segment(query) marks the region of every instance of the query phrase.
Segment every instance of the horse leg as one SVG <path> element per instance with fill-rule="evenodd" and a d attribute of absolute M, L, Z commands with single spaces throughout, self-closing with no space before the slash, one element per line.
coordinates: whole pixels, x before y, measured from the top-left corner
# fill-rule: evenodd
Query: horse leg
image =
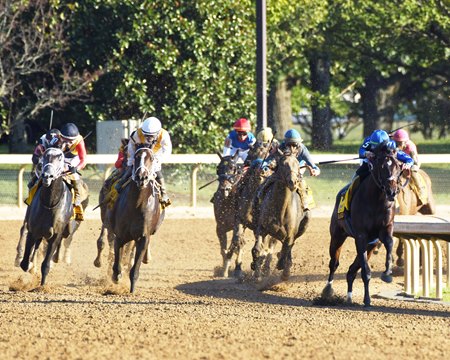
<path fill-rule="evenodd" d="M 45 285 L 46 278 L 50 270 L 52 257 L 57 249 L 57 248 L 61 246 L 62 234 L 55 234 L 48 240 L 48 244 L 45 258 L 41 266 L 41 286 Z"/>
<path fill-rule="evenodd" d="M 26 222 L 25 220 L 20 230 L 20 237 L 16 250 L 18 251 L 16 252 L 15 265 L 16 267 L 20 267 L 20 264 L 24 256 L 24 250 L 27 236 L 28 232 L 26 226 Z"/>
<path fill-rule="evenodd" d="M 396 249 L 396 253 L 397 257 L 396 264 L 397 266 L 402 267 L 404 266 L 403 251 L 403 240 L 402 238 L 398 238 L 398 244 Z"/>
<path fill-rule="evenodd" d="M 52 259 L 52 260 L 54 263 L 58 263 L 60 258 L 60 253 L 62 242 L 60 242 L 56 249 L 55 253 Z"/>
<path fill-rule="evenodd" d="M 114 262 L 113 266 L 112 281 L 117 284 L 122 276 L 121 262 L 123 245 L 122 240 L 117 237 L 115 237 L 114 242 Z"/>
<path fill-rule="evenodd" d="M 104 238 L 106 230 L 106 228 L 104 224 L 102 224 L 101 231 L 96 243 L 97 245 L 97 255 L 94 261 L 94 266 L 100 268 L 102 264 L 101 263 L 101 258 L 102 252 L 105 246 Z"/>
<path fill-rule="evenodd" d="M 74 233 L 76 232 L 80 225 L 80 221 L 76 221 L 73 229 L 67 238 L 63 239 L 64 245 L 64 261 L 67 265 L 72 263 L 72 253 L 71 244 L 73 240 Z"/>
<path fill-rule="evenodd" d="M 388 232 L 383 232 L 380 237 L 386 249 L 386 251 L 385 272 L 382 273 L 381 278 L 384 282 L 391 283 L 393 279 L 392 278 L 393 257 L 392 255 L 393 243 L 393 239 L 390 233 Z"/>
<path fill-rule="evenodd" d="M 280 257 L 277 264 L 277 269 L 279 270 L 283 270 L 281 277 L 282 281 L 286 281 L 289 279 L 290 273 L 290 269 L 292 265 L 292 257 L 291 252 L 294 242 L 294 241 L 293 237 L 289 237 L 283 241 L 282 249 L 280 255 Z"/>
<path fill-rule="evenodd" d="M 332 287 L 333 282 L 335 273 L 339 265 L 339 260 L 342 246 L 346 239 L 348 235 L 335 223 L 334 225 L 332 222 L 333 229 L 331 235 L 329 250 L 330 259 L 329 264 L 329 274 L 327 283 L 325 287 L 322 292 L 322 298 L 330 298 L 334 295 L 334 291 Z"/>
<path fill-rule="evenodd" d="M 142 236 L 137 242 L 136 240 L 135 252 L 135 256 L 134 263 L 130 271 L 130 281 L 131 285 L 130 287 L 130 291 L 132 294 L 135 290 L 135 285 L 139 277 L 139 272 L 146 248 L 147 248 L 149 243 L 149 238 L 148 240 L 147 236 Z"/>
<path fill-rule="evenodd" d="M 236 221 L 233 231 L 233 235 L 230 247 L 227 251 L 227 259 L 224 271 L 224 276 L 229 274 L 228 273 L 232 257 L 234 253 L 237 253 L 235 264 L 234 277 L 239 279 L 242 275 L 242 250 L 244 241 L 243 236 L 243 232 L 244 232 L 242 224 Z"/>
<path fill-rule="evenodd" d="M 264 262 L 262 271 L 262 275 L 266 277 L 270 275 L 271 263 L 272 262 L 275 245 L 277 240 L 275 238 L 271 237 L 270 236 L 268 243 L 268 248 L 267 255 Z"/>
<path fill-rule="evenodd" d="M 220 246 L 223 263 L 223 275 L 224 277 L 228 277 L 228 269 L 226 269 L 227 265 L 228 258 L 227 257 L 227 236 L 226 231 L 223 227 L 218 224 L 216 227 L 216 233 L 219 239 Z M 225 275 L 225 271 L 227 272 Z"/>
<path fill-rule="evenodd" d="M 370 245 L 370 248 L 367 247 L 365 239 L 356 239 L 357 255 L 354 261 L 350 267 L 347 273 L 347 286 L 348 284 L 347 301 L 348 303 L 352 303 L 352 291 L 353 283 L 356 277 L 359 268 L 361 268 L 361 276 L 364 283 L 364 307 L 370 307 L 370 299 L 369 284 L 371 276 L 371 272 L 370 267 L 368 263 L 368 248 L 371 254 L 376 244 Z"/>
<path fill-rule="evenodd" d="M 254 272 L 254 277 L 257 282 L 261 281 L 261 267 L 262 263 L 264 260 L 264 256 L 261 255 L 262 251 L 263 243 L 265 236 L 261 235 L 262 234 L 258 231 L 257 231 L 255 244 L 254 245 L 252 249 L 252 256 L 253 260 L 251 264 L 251 268 Z"/>
<path fill-rule="evenodd" d="M 33 266 L 33 264 L 30 260 L 31 254 L 34 253 L 33 249 L 35 246 L 36 240 L 33 238 L 31 233 L 27 232 L 26 236 L 25 249 L 22 260 L 21 259 L 20 266 L 23 271 L 27 272 L 30 271 Z"/>

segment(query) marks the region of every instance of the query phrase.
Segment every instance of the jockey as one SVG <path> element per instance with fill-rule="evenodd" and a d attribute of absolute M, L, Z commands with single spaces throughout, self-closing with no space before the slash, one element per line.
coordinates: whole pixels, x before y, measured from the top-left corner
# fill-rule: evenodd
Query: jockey
<path fill-rule="evenodd" d="M 51 129 L 39 138 L 37 145 L 34 150 L 32 157 L 32 164 L 33 162 L 31 173 L 31 179 L 28 183 L 28 188 L 31 189 L 37 180 L 37 176 L 35 171 L 45 150 L 51 146 L 55 146 L 58 143 L 61 132 L 57 129 Z"/>
<path fill-rule="evenodd" d="M 359 158 L 362 159 L 362 164 L 357 170 L 354 179 L 358 175 L 361 181 L 369 174 L 370 170 L 368 163 L 369 163 L 369 160 L 374 158 L 374 153 L 375 149 L 381 145 L 386 144 L 388 148 L 394 150 L 396 146 L 395 142 L 389 140 L 389 136 L 386 131 L 382 130 L 374 130 L 372 134 L 364 139 L 364 141 L 359 150 Z M 397 151 L 396 159 L 403 163 L 405 167 L 410 168 L 414 162 L 412 158 L 408 155 L 402 151 Z"/>
<path fill-rule="evenodd" d="M 301 163 L 299 164 L 305 163 L 310 172 L 311 176 L 320 176 L 320 170 L 313 160 L 307 148 L 303 143 L 303 139 L 298 131 L 294 129 L 290 129 L 285 134 L 284 139 L 279 148 L 282 151 L 289 150 L 294 153 L 297 153 L 297 160 Z M 303 177 L 299 173 L 299 183 L 300 189 L 299 194 L 301 198 L 303 209 L 308 212 L 313 203 L 312 194 Z M 273 177 L 269 177 L 263 184 L 258 192 L 258 197 L 263 198 L 266 190 L 273 181 Z M 273 168 L 276 163 L 277 152 L 268 158 L 269 167 Z"/>
<path fill-rule="evenodd" d="M 147 144 L 153 151 L 155 158 L 153 165 L 153 170 L 156 175 L 156 179 L 160 186 L 160 203 L 165 207 L 169 206 L 171 202 L 167 194 L 163 175 L 161 169 L 161 164 L 172 151 L 172 145 L 170 136 L 167 130 L 163 129 L 160 120 L 155 117 L 149 117 L 140 125 L 139 129 L 132 133 L 128 142 L 127 151 L 127 168 L 116 186 L 116 190 L 120 191 L 122 187 L 131 175 L 135 152 L 136 150 L 136 145 L 143 144 Z"/>
<path fill-rule="evenodd" d="M 419 163 L 417 148 L 414 142 L 411 141 L 407 132 L 402 129 L 398 129 L 393 135 L 393 139 L 396 143 L 397 148 L 402 151 L 408 155 L 413 159 L 414 163 L 411 168 L 411 176 L 419 192 L 418 196 L 421 201 L 427 198 L 427 190 L 425 186 L 423 181 L 420 181 L 418 171 L 420 167 L 420 161 Z"/>
<path fill-rule="evenodd" d="M 80 221 L 84 220 L 83 212 L 83 208 L 81 205 L 81 199 L 80 188 L 81 186 L 80 175 L 77 170 L 82 170 L 86 165 L 86 150 L 84 140 L 75 124 L 71 123 L 66 123 L 61 129 L 60 144 L 65 156 L 65 162 L 70 173 L 68 176 L 71 182 L 75 194 L 74 205 L 74 209 L 76 220 Z"/>
<path fill-rule="evenodd" d="M 255 144 L 256 140 L 255 136 L 250 132 L 251 128 L 250 123 L 247 119 L 241 118 L 234 122 L 233 129 L 229 133 L 225 140 L 223 151 L 223 156 L 233 156 L 239 150 L 238 157 L 244 161 L 246 160 L 250 147 Z"/>

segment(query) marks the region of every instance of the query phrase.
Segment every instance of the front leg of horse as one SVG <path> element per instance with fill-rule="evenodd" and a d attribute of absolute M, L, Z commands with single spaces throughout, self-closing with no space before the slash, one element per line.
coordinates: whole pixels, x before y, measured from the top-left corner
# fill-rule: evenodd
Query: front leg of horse
<path fill-rule="evenodd" d="M 101 260 L 102 252 L 105 246 L 105 242 L 104 239 L 106 231 L 107 231 L 105 225 L 102 224 L 101 231 L 96 243 L 97 245 L 97 255 L 94 261 L 94 266 L 98 267 L 99 269 L 102 265 Z"/>
<path fill-rule="evenodd" d="M 242 278 L 242 252 L 244 240 L 243 237 L 243 231 L 244 233 L 243 226 L 240 224 L 234 227 L 233 236 L 230 247 L 227 251 L 227 258 L 226 271 L 228 273 L 230 265 L 232 256 L 236 253 L 237 255 L 235 263 L 234 278 Z"/>
<path fill-rule="evenodd" d="M 229 259 L 228 258 L 227 253 L 228 255 L 227 246 L 227 237 L 226 230 L 223 229 L 218 226 L 217 225 L 216 232 L 219 239 L 221 255 L 223 260 L 222 267 L 223 272 L 222 275 L 224 277 L 228 277 L 231 260 Z"/>
<path fill-rule="evenodd" d="M 134 264 L 132 267 L 130 271 L 130 282 L 131 284 L 130 291 L 132 294 L 135 290 L 135 286 L 137 281 L 139 277 L 139 270 L 147 248 L 149 243 L 149 239 L 145 236 L 141 237 L 136 243 L 135 254 Z"/>
<path fill-rule="evenodd" d="M 393 257 L 392 253 L 393 247 L 393 240 L 392 236 L 389 235 L 388 234 L 383 242 L 385 246 L 386 250 L 385 272 L 382 273 L 381 278 L 384 282 L 389 283 L 393 281 L 392 273 L 393 263 Z"/>
<path fill-rule="evenodd" d="M 26 236 L 25 250 L 24 253 L 23 257 L 20 263 L 20 267 L 21 267 L 23 271 L 27 272 L 31 270 L 33 268 L 33 264 L 30 260 L 31 255 L 34 251 L 35 245 L 35 241 L 32 236 L 32 234 L 28 232 Z"/>
<path fill-rule="evenodd" d="M 403 251 L 403 240 L 404 239 L 400 238 L 398 239 L 398 243 L 396 251 L 397 258 L 396 263 L 397 266 L 402 267 L 404 266 Z"/>
<path fill-rule="evenodd" d="M 261 281 L 262 280 L 262 276 L 261 267 L 264 260 L 264 256 L 261 256 L 262 250 L 263 236 L 259 234 L 257 234 L 255 244 L 252 249 L 252 256 L 253 260 L 251 264 L 251 268 L 254 272 L 254 277 L 257 282 Z"/>
<path fill-rule="evenodd" d="M 25 220 L 20 230 L 20 237 L 16 250 L 18 251 L 16 252 L 15 265 L 16 267 L 20 267 L 20 264 L 24 256 L 24 251 L 26 243 L 26 240 L 28 232 L 26 227 L 26 223 Z"/>
<path fill-rule="evenodd" d="M 114 240 L 114 262 L 112 267 L 113 271 L 112 276 L 112 281 L 116 284 L 117 284 L 122 276 L 121 261 L 123 249 L 123 244 L 122 240 L 117 237 Z"/>
<path fill-rule="evenodd" d="M 62 235 L 60 234 L 56 234 L 51 238 L 49 239 L 47 248 L 46 255 L 42 264 L 41 269 L 41 275 L 42 273 L 41 282 L 41 286 L 45 285 L 45 282 L 47 277 L 50 270 L 52 258 L 55 253 L 57 249 L 61 244 L 61 239 Z"/>
<path fill-rule="evenodd" d="M 282 281 L 286 281 L 289 279 L 290 275 L 290 271 L 292 264 L 292 257 L 291 252 L 294 240 L 292 239 L 286 239 L 283 243 L 281 252 L 280 257 L 277 264 L 277 269 L 283 271 L 281 277 Z"/>

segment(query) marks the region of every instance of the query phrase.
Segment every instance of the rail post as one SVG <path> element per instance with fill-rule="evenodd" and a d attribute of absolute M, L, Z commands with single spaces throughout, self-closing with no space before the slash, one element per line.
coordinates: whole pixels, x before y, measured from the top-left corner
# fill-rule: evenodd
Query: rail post
<path fill-rule="evenodd" d="M 197 174 L 200 167 L 200 164 L 196 164 L 192 167 L 191 174 L 191 206 L 192 208 L 196 208 L 197 202 Z"/>
<path fill-rule="evenodd" d="M 19 208 L 22 208 L 23 206 L 23 176 L 26 166 L 27 165 L 21 165 L 21 166 L 18 173 L 18 182 L 17 180 L 18 185 L 17 194 L 18 192 L 17 200 L 17 204 Z"/>

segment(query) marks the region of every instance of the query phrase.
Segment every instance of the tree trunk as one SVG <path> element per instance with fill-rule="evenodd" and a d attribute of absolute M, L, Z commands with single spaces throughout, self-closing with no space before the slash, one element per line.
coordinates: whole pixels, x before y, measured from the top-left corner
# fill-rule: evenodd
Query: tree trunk
<path fill-rule="evenodd" d="M 363 136 L 364 138 L 368 136 L 375 130 L 380 128 L 380 121 L 377 104 L 377 96 L 379 88 L 379 83 L 376 72 L 372 71 L 365 79 L 365 86 L 360 90 L 362 103 L 364 127 Z"/>
<path fill-rule="evenodd" d="M 276 130 L 276 136 L 279 140 L 283 137 L 285 132 L 292 127 L 292 119 L 291 96 L 291 91 L 289 88 L 287 80 L 283 79 L 271 87 L 268 104 L 268 126 L 270 126 L 275 133 Z"/>
<path fill-rule="evenodd" d="M 319 94 L 320 99 L 326 99 L 325 104 L 320 101 L 314 101 L 312 105 L 312 146 L 314 149 L 329 150 L 332 144 L 332 136 L 330 124 L 330 119 L 331 117 L 329 96 L 330 86 L 330 61 L 327 54 L 323 55 L 314 54 L 309 61 L 311 76 L 312 91 L 317 94 Z"/>
<path fill-rule="evenodd" d="M 9 142 L 9 149 L 10 153 L 27 153 L 29 150 L 29 146 L 26 141 L 27 137 L 25 128 L 25 124 L 23 121 L 19 121 L 10 129 Z"/>

